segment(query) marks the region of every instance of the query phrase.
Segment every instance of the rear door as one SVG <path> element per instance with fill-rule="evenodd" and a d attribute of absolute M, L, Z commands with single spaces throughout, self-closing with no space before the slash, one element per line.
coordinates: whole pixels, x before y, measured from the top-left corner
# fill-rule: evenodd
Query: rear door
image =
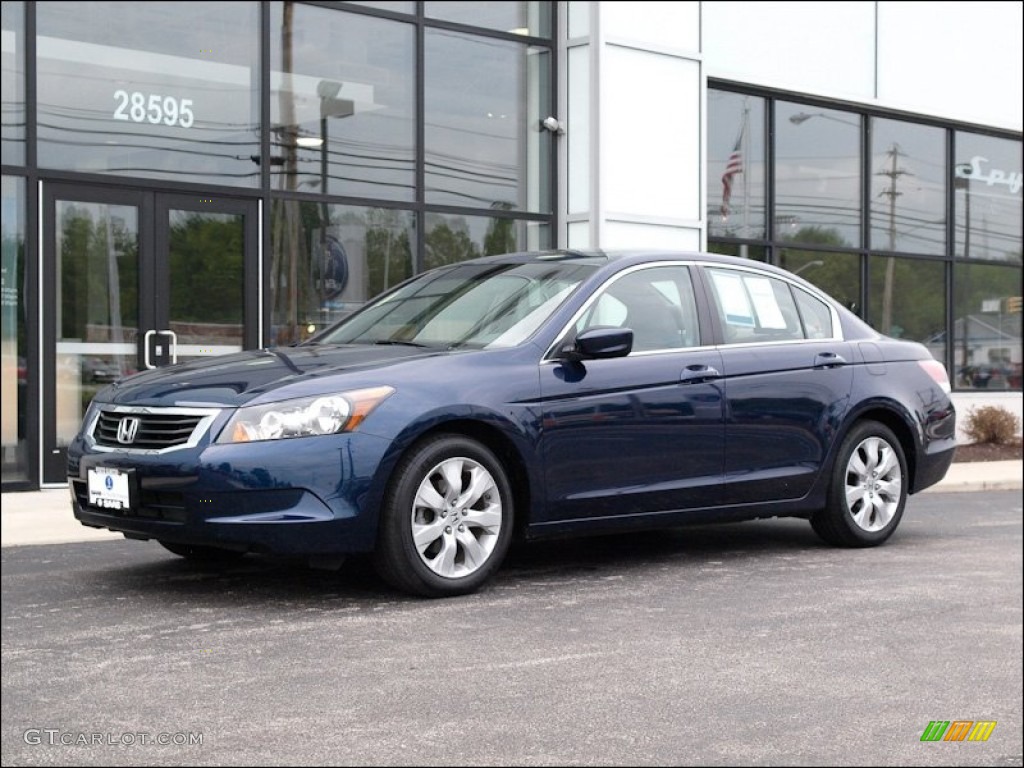
<path fill-rule="evenodd" d="M 823 300 L 789 281 L 747 269 L 714 267 L 704 268 L 703 272 L 721 350 L 725 420 L 724 503 L 735 504 L 799 498 L 807 494 L 822 468 L 848 405 L 852 386 L 851 345 L 842 339 L 837 315 Z"/>

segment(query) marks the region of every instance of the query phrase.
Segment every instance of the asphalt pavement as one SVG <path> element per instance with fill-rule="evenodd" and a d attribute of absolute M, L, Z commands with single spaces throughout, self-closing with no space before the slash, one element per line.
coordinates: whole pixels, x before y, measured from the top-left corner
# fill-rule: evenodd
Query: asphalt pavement
<path fill-rule="evenodd" d="M 442 600 L 420 600 L 391 591 L 357 558 L 334 574 L 256 556 L 222 566 L 190 564 L 153 543 L 121 540 L 3 548 L 1 749 L 4 765 L 425 765 L 1018 766 L 1022 765 L 1022 501 L 1018 490 L 971 493 L 925 493 L 911 498 L 902 525 L 884 546 L 859 551 L 825 546 L 803 520 L 772 520 L 517 545 L 489 585 L 476 594 Z M 923 741 L 934 723 L 986 723 L 983 740 Z"/>

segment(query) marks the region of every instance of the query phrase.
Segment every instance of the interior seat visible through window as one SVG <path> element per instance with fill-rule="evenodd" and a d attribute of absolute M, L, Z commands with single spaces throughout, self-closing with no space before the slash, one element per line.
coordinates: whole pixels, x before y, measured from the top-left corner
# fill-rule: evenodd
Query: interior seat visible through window
<path fill-rule="evenodd" d="M 639 351 L 678 348 L 684 347 L 678 310 L 660 297 L 652 296 L 632 301 L 628 306 L 627 314 L 624 325 L 632 330 L 634 334 L 633 349 Z"/>
<path fill-rule="evenodd" d="M 696 302 L 689 269 L 681 265 L 668 265 L 638 270 L 613 281 L 597 297 L 576 325 L 575 334 L 599 326 L 631 329 L 634 335 L 632 352 L 641 352 L 690 348 L 699 344 L 700 335 L 698 326 Z"/>

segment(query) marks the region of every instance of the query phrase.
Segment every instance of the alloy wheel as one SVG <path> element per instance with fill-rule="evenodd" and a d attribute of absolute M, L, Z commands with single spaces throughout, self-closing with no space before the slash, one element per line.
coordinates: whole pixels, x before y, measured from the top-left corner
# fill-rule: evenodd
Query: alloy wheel
<path fill-rule="evenodd" d="M 445 578 L 461 578 L 473 574 L 488 561 L 498 541 L 503 522 L 502 503 L 497 483 L 489 471 L 478 462 L 466 457 L 451 457 L 434 466 L 423 478 L 416 493 L 411 512 L 413 542 L 420 559 L 434 573 Z"/>
<path fill-rule="evenodd" d="M 895 450 L 887 441 L 876 435 L 862 440 L 850 455 L 845 474 L 845 493 L 848 510 L 856 525 L 864 531 L 873 532 L 885 528 L 896 513 L 902 497 L 902 483 L 903 477 L 900 462 Z"/>

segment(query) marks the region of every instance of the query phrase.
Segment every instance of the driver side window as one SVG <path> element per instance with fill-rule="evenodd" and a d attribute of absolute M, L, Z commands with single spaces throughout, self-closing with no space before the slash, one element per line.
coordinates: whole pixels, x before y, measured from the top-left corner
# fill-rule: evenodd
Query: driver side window
<path fill-rule="evenodd" d="M 626 274 L 605 287 L 581 318 L 576 327 L 577 334 L 594 327 L 615 327 L 632 329 L 634 336 L 632 353 L 679 349 L 699 345 L 699 337 L 696 305 L 689 269 L 684 266 L 662 266 L 642 269 Z"/>

